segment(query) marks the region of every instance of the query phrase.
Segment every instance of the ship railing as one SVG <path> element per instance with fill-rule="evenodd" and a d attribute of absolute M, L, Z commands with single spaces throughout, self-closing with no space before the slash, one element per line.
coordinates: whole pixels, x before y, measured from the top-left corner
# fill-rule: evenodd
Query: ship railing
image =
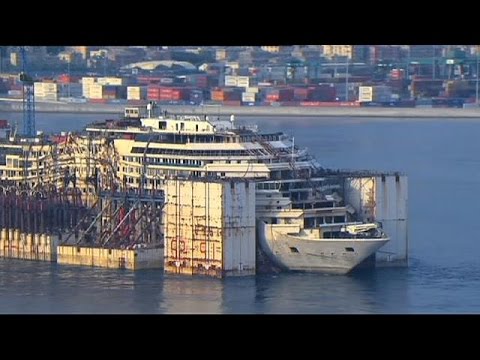
<path fill-rule="evenodd" d="M 378 171 L 372 170 L 340 169 L 336 169 L 322 168 L 318 170 L 320 175 L 327 176 L 332 175 L 337 176 L 339 175 L 343 177 L 359 177 L 363 176 L 367 177 L 382 176 L 399 176 L 404 174 L 397 171 Z"/>

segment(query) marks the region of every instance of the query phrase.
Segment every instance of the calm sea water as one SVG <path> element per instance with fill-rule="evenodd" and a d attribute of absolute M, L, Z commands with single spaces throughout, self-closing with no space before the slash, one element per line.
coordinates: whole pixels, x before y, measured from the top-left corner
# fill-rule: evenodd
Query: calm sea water
<path fill-rule="evenodd" d="M 427 119 L 273 118 L 237 118 L 241 122 L 256 123 L 263 130 L 283 130 L 295 136 L 295 144 L 308 148 L 325 167 L 359 169 L 400 170 L 409 176 L 409 231 L 411 264 L 410 268 L 363 270 L 348 276 L 330 276 L 314 274 L 282 274 L 220 280 L 205 278 L 167 276 L 158 271 L 144 271 L 136 272 L 63 266 L 53 264 L 0 259 L 0 313 L 375 313 L 480 313 L 480 223 L 476 217 L 480 212 L 480 120 L 450 119 Z M 103 119 L 104 115 L 37 114 L 37 128 L 46 132 L 81 129 L 89 121 Z M 0 113 L 0 117 L 15 120 L 20 114 Z"/>

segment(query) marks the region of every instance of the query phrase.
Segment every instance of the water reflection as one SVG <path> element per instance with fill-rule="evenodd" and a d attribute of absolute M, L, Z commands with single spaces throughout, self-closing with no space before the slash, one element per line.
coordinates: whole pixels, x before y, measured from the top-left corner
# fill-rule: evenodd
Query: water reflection
<path fill-rule="evenodd" d="M 216 313 L 221 313 L 223 285 L 222 281 L 217 279 L 198 277 L 194 278 L 170 275 L 165 275 L 163 283 L 163 289 L 162 298 L 157 311 L 164 313 L 182 314 L 203 313 L 211 314 Z"/>
<path fill-rule="evenodd" d="M 377 270 L 365 270 L 354 275 L 342 276 L 300 273 L 296 274 L 283 274 L 272 276 L 263 276 L 259 279 L 256 291 L 256 311 L 263 313 L 310 313 L 327 314 L 332 313 L 336 314 L 347 313 L 351 314 L 382 313 L 393 311 L 386 307 L 384 302 L 388 296 L 388 276 L 382 277 L 382 284 L 378 282 Z M 400 303 L 405 302 L 406 294 L 406 283 L 398 287 L 398 281 L 395 296 L 397 300 L 395 310 L 399 308 Z M 387 296 L 382 297 L 382 293 Z"/>

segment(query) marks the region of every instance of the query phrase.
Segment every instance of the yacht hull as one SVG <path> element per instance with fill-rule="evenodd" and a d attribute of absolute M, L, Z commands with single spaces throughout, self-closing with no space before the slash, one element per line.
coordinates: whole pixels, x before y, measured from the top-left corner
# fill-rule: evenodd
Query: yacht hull
<path fill-rule="evenodd" d="M 258 239 L 260 247 L 275 264 L 285 270 L 292 271 L 298 271 L 317 272 L 335 274 L 346 274 L 351 271 L 364 260 L 373 254 L 380 248 L 390 240 L 386 237 L 380 238 L 344 239 L 314 239 L 300 236 L 281 231 L 275 229 L 275 225 L 265 223 L 261 220 L 257 226 L 258 232 Z"/>

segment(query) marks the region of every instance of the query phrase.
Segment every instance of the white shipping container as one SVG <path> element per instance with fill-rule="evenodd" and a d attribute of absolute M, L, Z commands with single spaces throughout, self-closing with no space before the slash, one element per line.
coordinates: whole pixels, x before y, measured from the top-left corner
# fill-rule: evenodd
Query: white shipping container
<path fill-rule="evenodd" d="M 92 84 L 88 86 L 90 87 L 89 88 L 91 92 L 95 92 L 102 91 L 103 89 L 103 85 L 97 84 Z"/>
<path fill-rule="evenodd" d="M 83 77 L 81 80 L 82 84 L 92 84 L 96 82 L 96 78 L 94 77 Z"/>
<path fill-rule="evenodd" d="M 55 95 L 59 93 L 56 91 L 47 92 L 41 91 L 34 91 L 34 94 L 36 97 L 41 96 Z"/>
<path fill-rule="evenodd" d="M 249 86 L 249 77 L 245 76 L 237 76 L 237 86 L 239 87 L 243 87 L 248 88 Z"/>
<path fill-rule="evenodd" d="M 89 88 L 87 97 L 91 99 L 102 99 L 103 97 L 103 86 L 98 84 L 92 84 L 87 88 Z"/>
<path fill-rule="evenodd" d="M 242 93 L 242 101 L 245 102 L 255 102 L 255 94 L 253 93 L 249 93 L 246 92 Z"/>
<path fill-rule="evenodd" d="M 259 88 L 257 87 L 247 87 L 245 90 L 245 92 L 250 93 L 257 93 L 259 92 Z"/>
<path fill-rule="evenodd" d="M 103 89 L 90 89 L 90 94 L 101 94 L 103 93 Z"/>
<path fill-rule="evenodd" d="M 237 86 L 237 76 L 226 75 L 225 78 L 225 86 Z"/>
<path fill-rule="evenodd" d="M 238 62 L 228 62 L 224 65 L 232 69 L 239 69 L 239 65 L 240 66 Z"/>
<path fill-rule="evenodd" d="M 124 85 L 124 81 L 125 82 L 123 78 L 111 77 L 102 77 L 97 79 L 97 83 L 103 85 Z"/>
<path fill-rule="evenodd" d="M 358 101 L 361 102 L 369 102 L 373 101 L 373 90 L 371 86 L 360 86 L 359 88 L 359 92 Z"/>
<path fill-rule="evenodd" d="M 93 92 L 99 85 L 100 87 L 102 86 L 90 80 L 83 82 L 83 79 L 87 79 L 85 78 L 82 79 L 82 95 L 87 98 L 90 98 L 90 93 L 94 88 Z M 86 78 L 88 79 L 94 79 L 96 78 Z"/>
<path fill-rule="evenodd" d="M 36 82 L 34 84 L 35 89 L 52 90 L 56 90 L 58 87 L 56 83 L 55 83 Z"/>
<path fill-rule="evenodd" d="M 146 99 L 147 88 L 146 87 L 134 86 L 132 87 L 127 87 L 127 100 L 139 100 Z"/>

